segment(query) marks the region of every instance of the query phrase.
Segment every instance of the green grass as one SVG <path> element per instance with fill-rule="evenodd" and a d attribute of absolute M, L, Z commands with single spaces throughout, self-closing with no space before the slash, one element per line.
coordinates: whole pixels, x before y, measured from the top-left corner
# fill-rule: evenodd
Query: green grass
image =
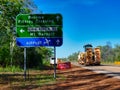
<path fill-rule="evenodd" d="M 33 74 L 35 73 L 31 74 L 30 73 L 29 78 L 27 76 L 26 81 L 24 81 L 24 77 L 22 75 L 18 74 L 17 75 L 16 77 L 14 73 L 13 75 L 11 74 L 1 74 L 0 77 L 0 81 L 2 85 L 8 85 L 9 87 L 9 88 L 18 90 L 22 89 L 26 89 L 27 87 L 27 89 L 37 87 L 41 87 L 45 85 L 49 85 L 54 84 L 56 83 L 58 79 L 62 80 L 62 81 L 66 79 L 62 76 L 58 75 L 57 74 L 57 79 L 54 79 L 53 74 L 41 74 L 43 73 L 39 74 Z"/>
<path fill-rule="evenodd" d="M 39 79 L 36 81 L 36 84 L 41 86 L 44 85 L 48 84 L 52 84 L 56 82 L 56 79 L 53 78 L 53 75 L 39 75 L 35 76 Z"/>
<path fill-rule="evenodd" d="M 0 72 L 11 72 L 15 73 L 16 72 L 22 72 L 23 70 L 17 66 L 18 67 L 14 66 L 10 67 L 12 66 L 7 66 L 5 67 L 0 67 Z"/>
<path fill-rule="evenodd" d="M 54 84 L 58 81 L 56 80 L 60 80 L 64 81 L 65 79 L 65 77 L 61 75 L 57 75 L 55 80 L 54 78 L 54 74 L 49 72 L 54 71 L 51 69 L 50 71 L 49 69 L 47 70 L 48 69 L 43 70 L 45 69 L 41 70 L 29 69 L 29 79 L 28 76 L 28 71 L 26 77 L 26 81 L 24 81 L 24 72 L 21 68 L 13 66 L 13 67 L 8 66 L 4 68 L 2 67 L 0 67 L 0 80 L 1 84 L 6 86 L 7 85 L 12 89 L 16 89 L 20 90 L 21 89 L 32 88 L 37 87 L 41 87 L 45 85 L 49 85 Z M 49 63 L 45 62 L 43 62 L 47 64 Z M 18 73 L 15 73 L 16 72 Z"/>

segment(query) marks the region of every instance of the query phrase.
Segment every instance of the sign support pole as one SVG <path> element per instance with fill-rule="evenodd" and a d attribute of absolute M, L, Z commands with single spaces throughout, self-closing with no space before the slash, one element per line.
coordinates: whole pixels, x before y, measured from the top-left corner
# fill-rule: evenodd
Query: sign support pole
<path fill-rule="evenodd" d="M 56 47 L 54 45 L 54 79 L 56 79 Z"/>
<path fill-rule="evenodd" d="M 24 79 L 26 82 L 26 48 L 24 48 Z"/>

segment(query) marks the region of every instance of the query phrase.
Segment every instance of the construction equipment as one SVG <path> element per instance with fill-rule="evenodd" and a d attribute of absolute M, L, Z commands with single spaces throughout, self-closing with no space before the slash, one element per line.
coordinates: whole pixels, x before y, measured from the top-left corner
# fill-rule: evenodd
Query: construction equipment
<path fill-rule="evenodd" d="M 80 52 L 78 56 L 78 63 L 82 65 L 87 65 L 85 66 L 90 65 L 100 65 L 101 55 L 100 48 L 98 47 L 92 48 L 94 47 L 90 44 L 86 44 L 88 45 L 84 45 L 85 51 L 86 52 Z"/>

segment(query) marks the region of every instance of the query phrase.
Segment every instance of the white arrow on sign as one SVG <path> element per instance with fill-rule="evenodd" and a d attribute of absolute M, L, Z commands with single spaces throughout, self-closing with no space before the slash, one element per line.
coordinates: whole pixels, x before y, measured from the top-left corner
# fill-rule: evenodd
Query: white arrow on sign
<path fill-rule="evenodd" d="M 59 39 L 56 41 L 57 45 L 61 42 L 60 41 Z"/>
<path fill-rule="evenodd" d="M 56 16 L 56 17 L 56 18 L 58 22 L 60 17 L 58 16 Z"/>
<path fill-rule="evenodd" d="M 21 33 L 25 32 L 25 30 L 21 29 L 20 31 Z"/>

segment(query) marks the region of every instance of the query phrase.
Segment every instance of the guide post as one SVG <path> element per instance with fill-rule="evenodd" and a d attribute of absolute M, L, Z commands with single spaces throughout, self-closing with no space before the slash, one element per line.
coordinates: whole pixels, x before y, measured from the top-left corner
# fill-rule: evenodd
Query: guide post
<path fill-rule="evenodd" d="M 26 82 L 26 48 L 24 48 L 24 79 Z"/>
<path fill-rule="evenodd" d="M 54 77 L 56 80 L 56 47 L 54 45 Z"/>

